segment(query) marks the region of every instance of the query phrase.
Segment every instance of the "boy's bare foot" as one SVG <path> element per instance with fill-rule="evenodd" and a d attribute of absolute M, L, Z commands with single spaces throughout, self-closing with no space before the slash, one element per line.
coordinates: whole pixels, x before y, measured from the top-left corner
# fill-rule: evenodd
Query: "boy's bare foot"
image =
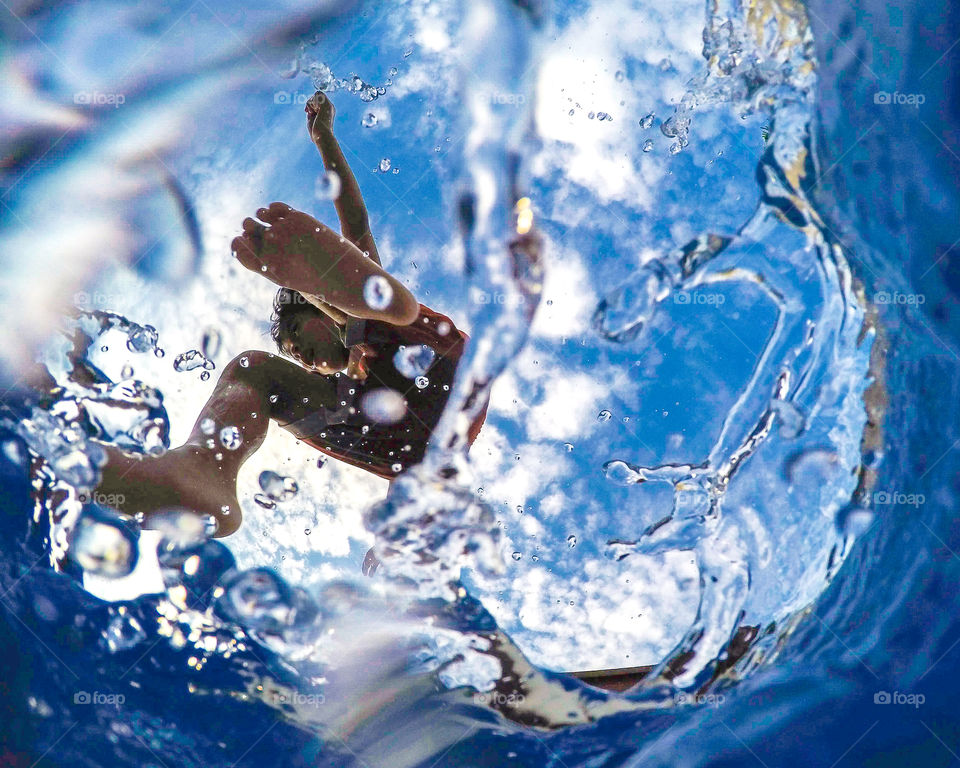
<path fill-rule="evenodd" d="M 318 298 L 343 313 L 356 318 L 378 320 L 397 325 L 407 325 L 416 320 L 420 306 L 409 290 L 373 261 L 365 256 L 355 245 L 314 218 L 283 203 L 275 202 L 257 211 L 258 221 L 248 217 L 243 223 L 244 234 L 234 239 L 232 246 L 234 253 L 244 266 L 278 284 Z"/>

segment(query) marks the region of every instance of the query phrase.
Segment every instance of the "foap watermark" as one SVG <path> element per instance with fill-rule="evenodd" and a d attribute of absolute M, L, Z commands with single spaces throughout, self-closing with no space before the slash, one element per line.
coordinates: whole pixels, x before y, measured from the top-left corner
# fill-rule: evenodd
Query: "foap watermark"
<path fill-rule="evenodd" d="M 501 105 L 513 105 L 517 106 L 522 105 L 526 102 L 526 97 L 523 93 L 494 91 L 489 94 L 489 100 L 492 104 Z"/>
<path fill-rule="evenodd" d="M 675 695 L 674 699 L 677 706 L 692 705 L 705 705 L 717 707 L 723 704 L 726 698 L 723 694 L 696 694 L 681 692 Z"/>
<path fill-rule="evenodd" d="M 478 692 L 473 697 L 474 702 L 479 705 L 499 707 L 506 706 L 515 706 L 523 704 L 525 698 L 523 694 L 512 692 L 507 694 L 497 691 L 491 691 L 487 692 Z"/>
<path fill-rule="evenodd" d="M 903 293 L 896 291 L 893 292 L 881 291 L 875 294 L 874 299 L 875 303 L 879 305 L 886 305 L 890 304 L 897 305 L 923 305 L 926 299 L 924 294 L 915 294 Z"/>
<path fill-rule="evenodd" d="M 472 292 L 474 302 L 480 304 L 509 305 L 523 305 L 526 300 L 525 296 L 521 294 L 510 294 L 499 292 L 491 292 L 476 290 Z"/>
<path fill-rule="evenodd" d="M 895 491 L 891 492 L 887 491 L 880 491 L 873 494 L 873 501 L 875 505 L 885 505 L 912 506 L 916 508 L 926 503 L 924 494 L 904 493 Z"/>
<path fill-rule="evenodd" d="M 76 705 L 109 705 L 120 706 L 125 703 L 125 698 L 124 694 L 103 693 L 96 691 L 91 693 L 86 691 L 76 691 L 73 696 L 73 703 Z"/>
<path fill-rule="evenodd" d="M 276 91 L 274 94 L 274 104 L 286 104 L 304 106 L 313 94 L 299 93 L 288 91 Z"/>
<path fill-rule="evenodd" d="M 125 504 L 125 495 L 118 493 L 109 493 L 93 492 L 89 497 L 85 494 L 80 494 L 78 498 L 81 503 L 92 502 L 99 505 L 119 509 Z"/>
<path fill-rule="evenodd" d="M 118 108 L 125 103 L 125 95 L 121 93 L 116 93 L 93 91 L 79 91 L 74 94 L 74 104 L 80 105 L 97 106 L 112 106 Z"/>
<path fill-rule="evenodd" d="M 874 94 L 874 103 L 877 105 L 887 105 L 910 106 L 918 108 L 926 101 L 926 96 L 922 93 L 905 93 L 897 91 L 891 92 L 883 91 L 879 91 Z"/>
<path fill-rule="evenodd" d="M 908 694 L 897 691 L 892 692 L 884 691 L 876 691 L 873 698 L 875 704 L 882 705 L 903 705 L 912 706 L 917 709 L 925 703 L 925 694 Z"/>
<path fill-rule="evenodd" d="M 678 291 L 673 294 L 673 299 L 674 303 L 679 305 L 700 306 L 713 306 L 717 307 L 722 306 L 727 299 L 723 293 L 716 292 L 694 291 Z"/>
<path fill-rule="evenodd" d="M 273 698 L 276 705 L 281 706 L 288 706 L 296 708 L 313 707 L 319 707 L 325 704 L 325 698 L 324 694 L 305 694 L 298 692 L 292 692 L 288 693 L 274 693 Z"/>
<path fill-rule="evenodd" d="M 120 297 L 116 294 L 110 294 L 97 291 L 91 292 L 81 291 L 73 294 L 73 304 L 79 308 L 100 307 L 116 306 L 117 302 Z"/>

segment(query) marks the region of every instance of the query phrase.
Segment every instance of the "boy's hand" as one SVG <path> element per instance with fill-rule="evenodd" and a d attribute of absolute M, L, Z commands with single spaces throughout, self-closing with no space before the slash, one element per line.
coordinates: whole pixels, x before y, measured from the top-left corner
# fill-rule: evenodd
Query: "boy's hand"
<path fill-rule="evenodd" d="M 335 108 L 332 102 L 323 91 L 318 91 L 306 102 L 305 111 L 307 115 L 307 122 L 311 137 L 315 138 L 323 131 L 332 131 L 332 126 L 335 115 Z"/>

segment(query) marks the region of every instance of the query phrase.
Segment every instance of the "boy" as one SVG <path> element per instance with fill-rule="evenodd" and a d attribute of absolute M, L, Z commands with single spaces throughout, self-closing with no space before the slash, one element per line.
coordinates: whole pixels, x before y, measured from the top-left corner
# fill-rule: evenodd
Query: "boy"
<path fill-rule="evenodd" d="M 419 304 L 406 288 L 382 268 L 360 190 L 333 133 L 334 106 L 319 90 L 306 104 L 308 129 L 328 171 L 340 177 L 340 193 L 334 202 L 343 234 L 333 231 L 309 215 L 276 202 L 243 221 L 243 233 L 232 242 L 233 253 L 244 266 L 280 285 L 274 306 L 272 335 L 280 351 L 297 361 L 297 365 L 263 351 L 247 351 L 228 363 L 185 444 L 157 458 L 129 456 L 109 445 L 99 492 L 123 494 L 125 513 L 143 512 L 148 527 L 151 513 L 167 507 L 184 507 L 216 518 L 218 538 L 236 531 L 242 521 L 235 485 L 240 466 L 262 443 L 271 419 L 319 451 L 388 479 L 420 461 L 444 407 L 466 339 L 449 318 Z M 470 428 L 471 444 L 484 421 L 485 409 Z"/>

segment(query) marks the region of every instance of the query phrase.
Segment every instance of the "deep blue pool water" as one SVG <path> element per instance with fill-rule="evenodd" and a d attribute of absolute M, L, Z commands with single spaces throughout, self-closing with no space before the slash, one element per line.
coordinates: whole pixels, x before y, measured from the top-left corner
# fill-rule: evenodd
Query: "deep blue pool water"
<path fill-rule="evenodd" d="M 952 765 L 960 752 L 954 681 L 960 680 L 960 529 L 955 521 L 960 484 L 960 261 L 960 198 L 959 11 L 937 3 L 807 4 L 810 37 L 773 52 L 785 58 L 704 83 L 699 34 L 709 19 L 700 5 L 555 3 L 541 22 L 511 4 L 400 4 L 394 18 L 375 5 L 302 7 L 294 2 L 246 8 L 202 1 L 164 9 L 107 3 L 17 4 L 5 9 L 3 207 L 4 351 L 0 509 L 0 766 L 491 766 Z M 285 72 L 299 49 L 336 71 L 388 86 L 373 102 L 341 85 L 334 98 L 382 248 L 404 281 L 468 328 L 479 342 L 472 375 L 499 374 L 486 433 L 471 454 L 476 488 L 432 496 L 419 485 L 404 486 L 377 514 L 362 515 L 382 486 L 360 484 L 355 498 L 291 443 L 268 443 L 265 460 L 297 476 L 303 488 L 284 519 L 251 509 L 242 532 L 204 550 L 189 615 L 170 592 L 108 602 L 86 591 L 50 516 L 76 490 L 35 471 L 56 430 L 30 409 L 50 407 L 22 385 L 29 361 L 40 358 L 57 377 L 64 319 L 44 324 L 43 287 L 56 284 L 83 309 L 107 310 L 158 328 L 166 359 L 128 353 L 110 336 L 87 353 L 115 381 L 124 363 L 164 395 L 171 445 L 183 438 L 213 382 L 173 372 L 169 359 L 199 343 L 197 329 L 215 327 L 224 339 L 216 368 L 250 345 L 262 347 L 271 290 L 238 276 L 222 247 L 249 208 L 277 198 L 333 218 L 330 202 L 316 199 L 314 151 L 303 138 L 299 99 L 314 90 L 308 73 Z M 507 576 L 484 574 L 480 557 L 463 564 L 466 593 L 450 598 L 445 570 L 424 576 L 416 608 L 395 616 L 358 580 L 359 563 L 374 537 L 395 535 L 419 504 L 434 504 L 483 547 L 488 535 L 477 497 L 483 495 L 496 520 Z M 661 550 L 630 542 L 610 556 L 609 540 L 635 542 L 679 502 L 682 489 L 612 483 L 602 468 L 615 460 L 639 470 L 721 457 L 766 417 L 771 388 L 811 317 L 823 334 L 791 372 L 812 372 L 795 409 L 808 417 L 800 436 L 776 429 L 731 473 L 721 521 L 674 513 Z M 529 188 L 548 240 L 544 285 L 511 282 L 500 265 L 463 266 L 498 232 L 475 231 L 461 242 L 454 214 L 460 189 L 486 192 L 484 170 L 503 172 L 508 138 L 530 152 Z M 236 568 L 266 567 L 310 594 L 322 617 L 278 638 L 216 605 Z M 536 666 L 523 715 L 505 717 L 485 705 L 491 673 L 475 642 L 498 625 Z M 557 673 L 562 670 L 655 663 L 693 651 L 686 676 L 609 698 Z M 702 269 L 663 279 L 662 310 L 626 291 L 654 260 L 671 276 L 670 251 L 709 231 L 734 239 Z M 703 687 L 733 629 L 757 624 L 765 632 L 730 674 Z M 783 339 L 767 378 L 750 379 L 777 316 L 759 283 L 784 290 Z M 797 19 L 798 7 L 785 1 L 720 6 L 714 19 Z M 881 377 L 882 443 L 861 451 L 864 387 Z M 474 9 L 495 10 L 494 32 L 471 34 Z M 784 178 L 799 167 L 804 195 L 783 204 Z M 726 282 L 727 268 L 756 269 L 766 281 Z M 447 528 L 424 526 L 417 546 L 446 542 Z M 860 327 L 876 311 L 872 364 Z M 514 108 L 526 104 L 539 120 L 532 136 Z M 690 119 L 689 134 L 661 127 L 670 116 Z M 528 335 L 522 300 L 540 305 Z M 705 488 L 726 470 L 710 464 L 702 475 Z M 689 84 L 701 103 L 676 107 Z M 240 502 L 248 503 L 253 480 L 241 475 Z M 863 466 L 872 470 L 866 494 L 856 488 Z M 845 264 L 862 291 L 847 290 Z M 793 460 L 802 480 L 779 471 Z"/>

